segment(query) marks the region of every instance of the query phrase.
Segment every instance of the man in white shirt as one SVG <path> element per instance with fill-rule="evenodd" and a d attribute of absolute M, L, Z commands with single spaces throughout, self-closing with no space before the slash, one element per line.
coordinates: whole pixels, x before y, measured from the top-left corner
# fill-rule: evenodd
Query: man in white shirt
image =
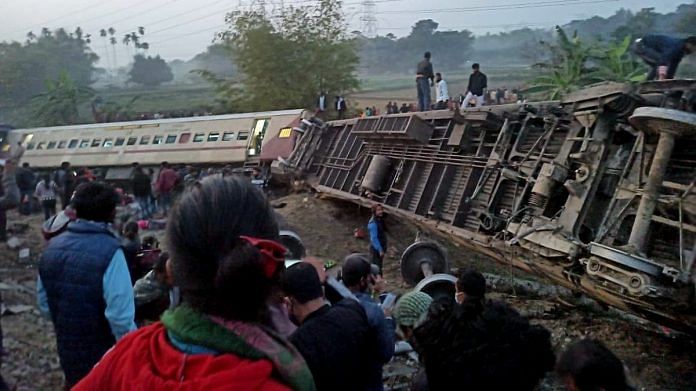
<path fill-rule="evenodd" d="M 436 73 L 436 102 L 435 109 L 438 110 L 446 109 L 448 105 L 449 97 L 447 83 L 442 77 L 441 73 Z"/>

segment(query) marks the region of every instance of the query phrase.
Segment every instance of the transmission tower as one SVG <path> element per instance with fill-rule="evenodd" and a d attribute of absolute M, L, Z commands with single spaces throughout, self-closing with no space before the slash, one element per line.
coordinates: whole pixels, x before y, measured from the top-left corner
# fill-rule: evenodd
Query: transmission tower
<path fill-rule="evenodd" d="M 362 14 L 361 18 L 362 26 L 362 33 L 366 36 L 371 38 L 376 36 L 377 32 L 377 19 L 375 16 L 376 5 L 374 0 L 363 0 L 362 3 Z"/>

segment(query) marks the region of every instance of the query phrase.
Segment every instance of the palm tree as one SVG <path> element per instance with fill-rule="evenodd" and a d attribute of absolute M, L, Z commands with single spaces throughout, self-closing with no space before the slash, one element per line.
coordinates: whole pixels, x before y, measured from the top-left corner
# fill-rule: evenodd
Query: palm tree
<path fill-rule="evenodd" d="M 35 34 L 31 31 L 27 33 L 27 41 L 30 42 L 34 41 L 37 38 Z"/>
<path fill-rule="evenodd" d="M 139 36 L 144 36 L 145 32 L 145 28 L 141 26 L 142 27 L 138 27 L 138 33 L 141 35 Z"/>
<path fill-rule="evenodd" d="M 109 59 L 107 34 L 107 30 L 105 29 L 100 29 L 99 33 L 101 38 L 102 38 L 104 46 L 104 50 L 105 56 L 107 63 L 108 66 L 111 66 L 110 63 Z"/>
<path fill-rule="evenodd" d="M 118 66 L 116 50 L 117 40 L 114 35 L 115 35 L 116 31 L 113 27 L 109 27 L 107 31 L 110 37 L 109 41 L 112 47 L 114 68 Z"/>

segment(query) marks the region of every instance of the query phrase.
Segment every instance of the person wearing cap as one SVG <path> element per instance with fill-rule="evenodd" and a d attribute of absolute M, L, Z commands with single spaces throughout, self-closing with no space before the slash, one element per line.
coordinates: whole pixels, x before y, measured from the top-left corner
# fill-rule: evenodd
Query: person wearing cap
<path fill-rule="evenodd" d="M 429 308 L 433 301 L 432 297 L 423 292 L 417 291 L 413 291 L 405 294 L 397 301 L 393 311 L 393 315 L 396 325 L 397 331 L 404 340 L 410 340 L 413 334 L 413 330 L 421 324 L 426 318 Z"/>
<path fill-rule="evenodd" d="M 696 52 L 696 36 L 692 36 L 685 39 L 659 34 L 647 34 L 636 40 L 632 48 L 633 52 L 642 59 L 651 69 L 647 76 L 647 80 L 662 80 L 673 79 L 676 73 L 678 67 L 684 56 Z"/>
<path fill-rule="evenodd" d="M 365 312 L 358 302 L 349 298 L 343 299 L 333 305 L 328 304 L 325 299 L 319 274 L 312 264 L 305 262 L 299 262 L 288 268 L 283 278 L 283 290 L 287 296 L 288 310 L 293 321 L 300 326 L 289 338 L 305 359 L 311 371 L 318 390 L 363 390 L 367 388 L 371 364 L 370 360 L 376 360 L 371 351 L 370 337 L 372 337 Z"/>
<path fill-rule="evenodd" d="M 344 259 L 342 270 L 343 283 L 354 295 L 359 301 L 366 313 L 371 332 L 375 335 L 374 348 L 374 356 L 378 359 L 371 369 L 370 385 L 369 390 L 383 390 L 382 377 L 382 365 L 389 362 L 394 354 L 395 332 L 395 325 L 390 308 L 382 308 L 378 303 L 374 301 L 369 293 L 371 288 L 374 284 L 374 278 L 368 254 L 353 253 Z"/>

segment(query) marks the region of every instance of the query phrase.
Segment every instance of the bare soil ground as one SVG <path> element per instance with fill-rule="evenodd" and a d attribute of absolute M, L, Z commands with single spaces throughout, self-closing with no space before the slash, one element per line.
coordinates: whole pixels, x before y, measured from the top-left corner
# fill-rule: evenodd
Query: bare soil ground
<path fill-rule="evenodd" d="M 514 296 L 505 291 L 494 291 L 491 296 L 510 303 L 537 323 L 544 325 L 551 331 L 554 345 L 558 351 L 577 338 L 590 337 L 604 341 L 625 363 L 633 384 L 640 390 L 696 390 L 696 341 L 692 338 L 674 333 L 667 335 L 651 324 L 588 304 L 570 306 L 554 298 L 519 292 Z M 54 332 L 50 321 L 40 315 L 35 304 L 36 260 L 44 244 L 39 232 L 41 218 L 37 215 L 28 218 L 19 216 L 14 211 L 9 214 L 10 227 L 18 228 L 17 236 L 31 249 L 31 260 L 27 262 L 18 260 L 18 251 L 0 243 L 0 288 L 6 310 L 1 319 L 5 338 L 5 348 L 8 354 L 3 360 L 2 373 L 8 382 L 19 390 L 57 390 L 62 388 L 62 375 L 56 353 Z M 368 241 L 354 238 L 353 230 L 366 226 L 370 211 L 352 204 L 323 200 L 309 193 L 291 195 L 274 201 L 275 205 L 286 204 L 277 211 L 284 217 L 288 226 L 302 237 L 309 254 L 320 258 L 338 261 L 351 252 L 367 250 Z M 385 265 L 385 275 L 391 290 L 404 291 L 410 289 L 402 281 L 399 269 L 399 258 L 404 249 L 414 241 L 418 228 L 412 224 L 387 217 L 390 244 Z M 457 246 L 443 237 L 431 236 L 447 249 L 452 267 L 472 266 L 484 272 L 510 278 L 510 269 Z M 544 382 L 543 389 L 549 390 L 562 389 L 557 379 L 550 375 Z M 514 278 L 543 280 L 514 271 Z"/>

